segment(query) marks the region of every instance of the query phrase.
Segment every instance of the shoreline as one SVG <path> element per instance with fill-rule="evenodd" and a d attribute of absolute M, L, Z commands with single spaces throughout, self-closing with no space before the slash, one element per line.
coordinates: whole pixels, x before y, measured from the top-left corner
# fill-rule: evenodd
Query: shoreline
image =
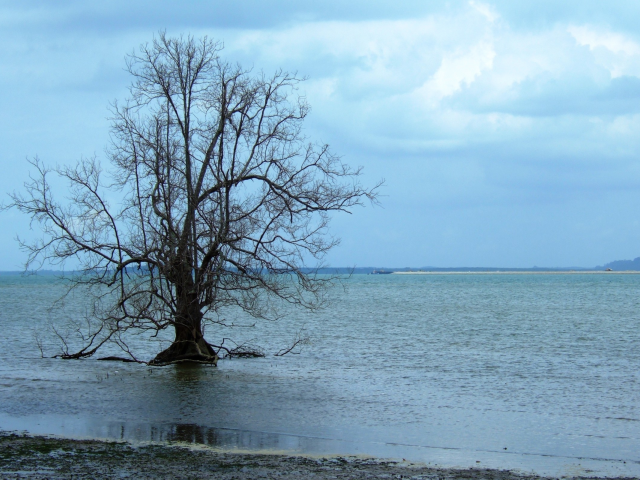
<path fill-rule="evenodd" d="M 301 478 L 332 479 L 340 478 L 359 479 L 393 478 L 466 480 L 528 480 L 550 478 L 508 470 L 488 469 L 480 467 L 464 469 L 440 467 L 402 461 L 355 456 L 314 456 L 280 452 L 232 452 L 198 445 L 178 443 L 160 443 L 134 444 L 125 442 L 96 440 L 83 440 L 46 436 L 34 436 L 22 433 L 0 431 L 0 478 L 45 478 L 50 479 L 77 478 L 121 478 L 125 477 L 144 478 L 206 478 L 246 480 L 258 478 L 296 479 Z M 630 479 L 634 477 L 592 477 L 577 476 L 564 478 L 582 479 L 591 478 Z"/>
<path fill-rule="evenodd" d="M 398 275 L 586 275 L 635 275 L 640 274 L 640 271 L 607 271 L 589 270 L 581 271 L 577 270 L 559 271 L 528 271 L 523 271 L 398 271 L 390 272 L 387 274 Z"/>

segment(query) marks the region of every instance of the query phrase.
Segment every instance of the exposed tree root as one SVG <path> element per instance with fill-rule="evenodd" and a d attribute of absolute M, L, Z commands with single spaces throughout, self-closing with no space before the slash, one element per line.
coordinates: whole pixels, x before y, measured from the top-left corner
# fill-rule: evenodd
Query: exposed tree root
<path fill-rule="evenodd" d="M 148 363 L 149 366 L 160 367 L 184 363 L 190 363 L 203 364 L 208 365 L 217 366 L 218 357 L 214 361 L 213 359 L 203 360 L 195 358 L 181 358 L 183 359 L 178 359 L 166 362 L 159 362 L 155 360 L 155 359 Z"/>
<path fill-rule="evenodd" d="M 217 354 L 212 347 L 202 337 L 197 340 L 174 341 L 171 346 L 158 354 L 149 364 L 154 366 L 167 365 L 174 363 L 191 362 L 211 364 L 215 366 L 219 358 Z"/>
<path fill-rule="evenodd" d="M 197 340 L 174 341 L 169 347 L 161 352 L 152 360 L 148 362 L 137 359 L 126 349 L 124 350 L 132 356 L 130 357 L 110 356 L 98 358 L 99 361 L 115 361 L 129 363 L 137 363 L 152 366 L 163 366 L 189 362 L 217 366 L 218 359 L 239 358 L 264 358 L 266 354 L 263 349 L 250 343 L 236 344 L 231 340 L 233 347 L 224 346 L 224 342 L 229 339 L 225 337 L 220 345 L 210 344 L 201 337 Z M 309 343 L 309 337 L 298 332 L 291 345 L 276 352 L 273 356 L 281 356 L 301 353 L 295 349 Z M 96 349 L 90 350 L 84 349 L 78 352 L 70 354 L 66 351 L 51 358 L 78 359 L 92 356 Z"/>

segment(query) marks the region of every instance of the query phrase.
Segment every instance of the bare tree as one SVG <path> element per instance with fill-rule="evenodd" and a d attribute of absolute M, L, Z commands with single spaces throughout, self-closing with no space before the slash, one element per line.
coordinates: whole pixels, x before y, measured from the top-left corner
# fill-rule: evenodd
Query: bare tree
<path fill-rule="evenodd" d="M 203 328 L 207 321 L 214 322 L 221 308 L 235 306 L 258 318 L 270 318 L 274 299 L 314 309 L 322 300 L 325 280 L 310 273 L 308 264 L 320 265 L 324 256 L 338 241 L 327 233 L 330 212 L 347 211 L 365 199 L 375 200 L 376 190 L 359 185 L 360 169 L 351 169 L 325 147 L 309 143 L 300 130 L 309 108 L 304 98 L 295 94 L 301 78 L 280 70 L 269 77 L 223 61 L 219 56 L 221 45 L 209 39 L 171 38 L 162 33 L 127 58 L 127 68 L 133 79 L 127 102 L 112 104 L 112 141 L 107 153 L 112 167 L 104 173 L 96 158 L 82 159 L 73 167 L 46 168 L 38 158 L 32 161 L 34 172 L 22 193 L 12 194 L 12 205 L 40 224 L 44 235 L 36 243 L 21 243 L 29 254 L 27 268 L 46 262 L 80 261 L 82 275 L 75 277 L 75 285 L 88 288 L 94 296 L 92 318 L 83 334 L 85 342 L 77 352 L 64 351 L 64 358 L 91 356 L 106 342 L 115 342 L 128 351 L 122 335 L 129 331 L 148 331 L 151 336 L 166 328 L 174 328 L 175 336 L 173 343 L 150 362 L 156 364 L 184 361 L 217 362 L 216 350 L 203 338 Z M 69 182 L 69 195 L 62 202 L 53 197 L 50 176 L 57 174 Z"/>

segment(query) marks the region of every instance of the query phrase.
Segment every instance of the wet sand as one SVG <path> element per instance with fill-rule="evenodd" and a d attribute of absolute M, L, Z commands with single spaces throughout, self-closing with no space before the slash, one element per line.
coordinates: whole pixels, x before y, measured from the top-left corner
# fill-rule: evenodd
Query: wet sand
<path fill-rule="evenodd" d="M 155 444 L 137 445 L 121 442 L 109 442 L 93 440 L 76 440 L 27 435 L 0 431 L 0 477 L 4 479 L 24 478 L 39 479 L 139 478 L 170 479 L 234 479 L 238 480 L 259 479 L 376 479 L 389 478 L 451 480 L 469 479 L 526 480 L 544 478 L 510 471 L 478 468 L 466 469 L 445 469 L 418 464 L 358 457 L 320 457 L 257 453 L 232 453 L 204 447 L 196 448 L 175 444 Z M 570 477 L 577 479 L 596 477 Z"/>

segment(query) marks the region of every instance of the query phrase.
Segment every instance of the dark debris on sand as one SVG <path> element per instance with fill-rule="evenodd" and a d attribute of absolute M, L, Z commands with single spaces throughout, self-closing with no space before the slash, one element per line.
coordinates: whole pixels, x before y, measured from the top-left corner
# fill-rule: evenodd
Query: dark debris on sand
<path fill-rule="evenodd" d="M 509 471 L 481 469 L 446 469 L 400 464 L 396 462 L 348 457 L 316 458 L 263 454 L 223 453 L 209 448 L 193 449 L 172 445 L 145 445 L 137 446 L 126 443 L 89 440 L 73 440 L 0 432 L 0 478 L 5 479 L 116 479 L 128 478 L 143 479 L 206 479 L 237 480 L 260 479 L 404 479 L 457 480 L 466 479 L 527 480 L 541 477 L 521 475 Z"/>

